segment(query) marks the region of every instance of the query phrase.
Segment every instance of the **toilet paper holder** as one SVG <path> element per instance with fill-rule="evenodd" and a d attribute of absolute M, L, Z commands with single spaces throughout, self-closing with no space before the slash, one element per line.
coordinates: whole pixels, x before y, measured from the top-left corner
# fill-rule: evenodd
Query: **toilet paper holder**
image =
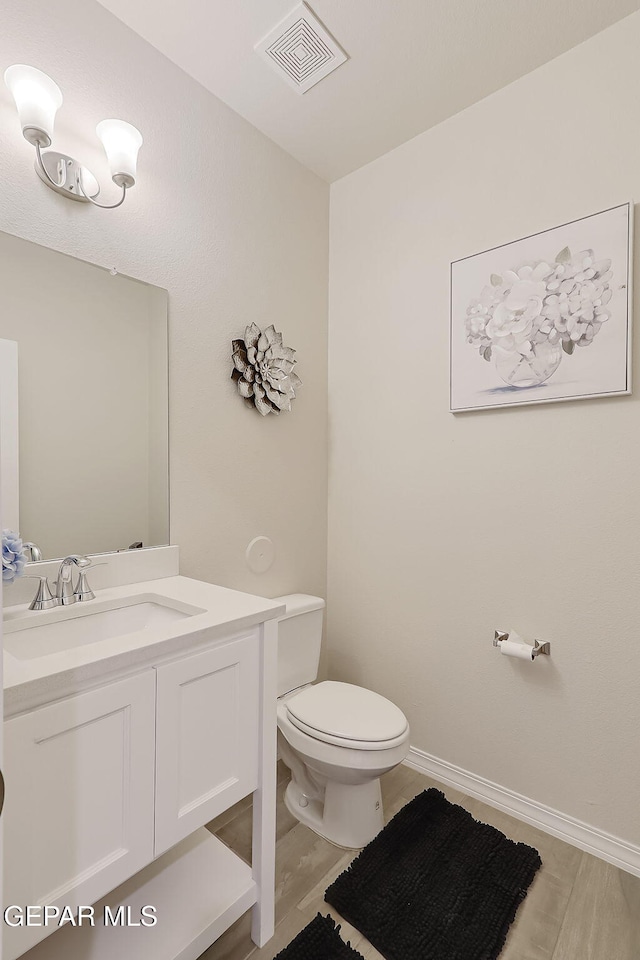
<path fill-rule="evenodd" d="M 550 641 L 540 641 L 536 639 L 531 650 L 532 659 L 542 654 L 545 655 L 550 655 Z M 494 647 L 499 647 L 503 640 L 509 640 L 509 633 L 504 631 L 496 630 L 494 635 L 493 644 Z"/>

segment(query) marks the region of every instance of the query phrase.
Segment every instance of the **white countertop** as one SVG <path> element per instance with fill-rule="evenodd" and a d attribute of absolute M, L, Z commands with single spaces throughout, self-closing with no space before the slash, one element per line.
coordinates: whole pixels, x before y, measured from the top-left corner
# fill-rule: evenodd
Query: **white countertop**
<path fill-rule="evenodd" d="M 250 628 L 285 613 L 285 607 L 278 602 L 180 576 L 174 576 L 99 590 L 95 600 L 41 612 L 29 611 L 25 604 L 9 607 L 4 610 L 4 624 L 19 623 L 36 627 L 39 618 L 57 619 L 87 615 L 93 610 L 98 612 L 103 605 L 113 607 L 119 599 L 130 601 L 133 596 L 140 602 L 166 599 L 193 608 L 199 608 L 202 612 L 161 626 L 91 643 L 45 656 L 22 660 L 4 650 L 4 707 L 5 717 L 70 694 L 103 681 L 107 682 L 133 669 L 163 660 L 172 655 L 194 653 L 199 646 Z"/>

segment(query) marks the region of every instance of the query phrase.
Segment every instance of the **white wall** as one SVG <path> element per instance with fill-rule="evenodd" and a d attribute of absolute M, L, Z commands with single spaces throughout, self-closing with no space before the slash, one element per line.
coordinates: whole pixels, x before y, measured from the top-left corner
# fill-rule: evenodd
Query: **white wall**
<path fill-rule="evenodd" d="M 640 195 L 640 130 L 638 113 L 640 14 L 636 14 L 331 187 L 330 342 L 329 670 L 333 676 L 367 685 L 396 701 L 408 713 L 415 747 L 634 843 L 640 842 L 640 770 L 638 763 L 640 648 L 640 387 L 635 396 L 452 415 L 448 411 L 448 262 Z M 530 665 L 500 657 L 491 642 L 496 626 L 552 641 L 553 656 Z"/>
<path fill-rule="evenodd" d="M 3 84 L 0 93 L 0 229 L 167 288 L 169 292 L 171 414 L 170 420 L 172 541 L 180 545 L 184 574 L 267 595 L 303 589 L 324 595 L 326 567 L 326 306 L 328 251 L 328 187 L 168 61 L 92 0 L 62 0 L 54 6 L 41 0 L 4 4 L 0 40 L 0 69 L 16 62 L 31 63 L 53 76 L 66 98 L 59 114 L 55 147 L 76 155 L 108 185 L 106 164 L 94 131 L 98 120 L 121 115 L 143 131 L 138 183 L 122 208 L 107 212 L 67 201 L 47 189 L 33 172 L 33 151 L 21 136 L 14 107 Z M 243 405 L 230 378 L 231 341 L 252 321 L 275 324 L 298 354 L 302 387 L 292 413 L 264 419 Z M 269 574 L 250 574 L 244 559 L 245 545 L 259 533 L 273 538 L 278 556 Z"/>

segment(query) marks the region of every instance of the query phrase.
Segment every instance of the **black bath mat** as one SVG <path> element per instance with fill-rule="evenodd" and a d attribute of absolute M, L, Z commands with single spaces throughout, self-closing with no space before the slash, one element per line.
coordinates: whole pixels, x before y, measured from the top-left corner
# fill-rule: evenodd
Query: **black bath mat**
<path fill-rule="evenodd" d="M 404 807 L 326 891 L 325 900 L 353 925 L 389 960 L 494 960 L 498 957 L 515 914 L 542 862 L 535 849 L 508 839 L 494 827 L 475 821 L 466 810 L 447 801 L 442 792 L 429 788 Z"/>
<path fill-rule="evenodd" d="M 336 925 L 330 916 L 325 917 L 319 914 L 303 929 L 287 947 L 276 956 L 273 960 L 363 960 L 362 956 L 342 941 L 338 933 L 340 927 Z"/>

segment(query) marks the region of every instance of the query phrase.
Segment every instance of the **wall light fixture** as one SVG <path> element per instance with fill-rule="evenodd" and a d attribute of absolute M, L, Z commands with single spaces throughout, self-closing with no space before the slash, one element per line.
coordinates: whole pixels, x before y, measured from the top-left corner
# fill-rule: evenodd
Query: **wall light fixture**
<path fill-rule="evenodd" d="M 51 147 L 56 113 L 63 101 L 62 93 L 53 80 L 40 70 L 27 65 L 12 65 L 4 73 L 5 82 L 14 97 L 24 138 L 36 149 L 35 169 L 43 182 L 60 194 L 76 201 L 89 202 L 106 209 L 118 207 L 123 203 L 127 192 L 136 182 L 137 156 L 143 141 L 140 132 L 128 122 L 115 119 L 104 120 L 97 125 L 96 132 L 105 150 L 113 182 L 123 191 L 120 199 L 114 204 L 102 204 L 95 199 L 100 191 L 98 183 L 90 171 L 73 158 L 46 148 Z"/>

